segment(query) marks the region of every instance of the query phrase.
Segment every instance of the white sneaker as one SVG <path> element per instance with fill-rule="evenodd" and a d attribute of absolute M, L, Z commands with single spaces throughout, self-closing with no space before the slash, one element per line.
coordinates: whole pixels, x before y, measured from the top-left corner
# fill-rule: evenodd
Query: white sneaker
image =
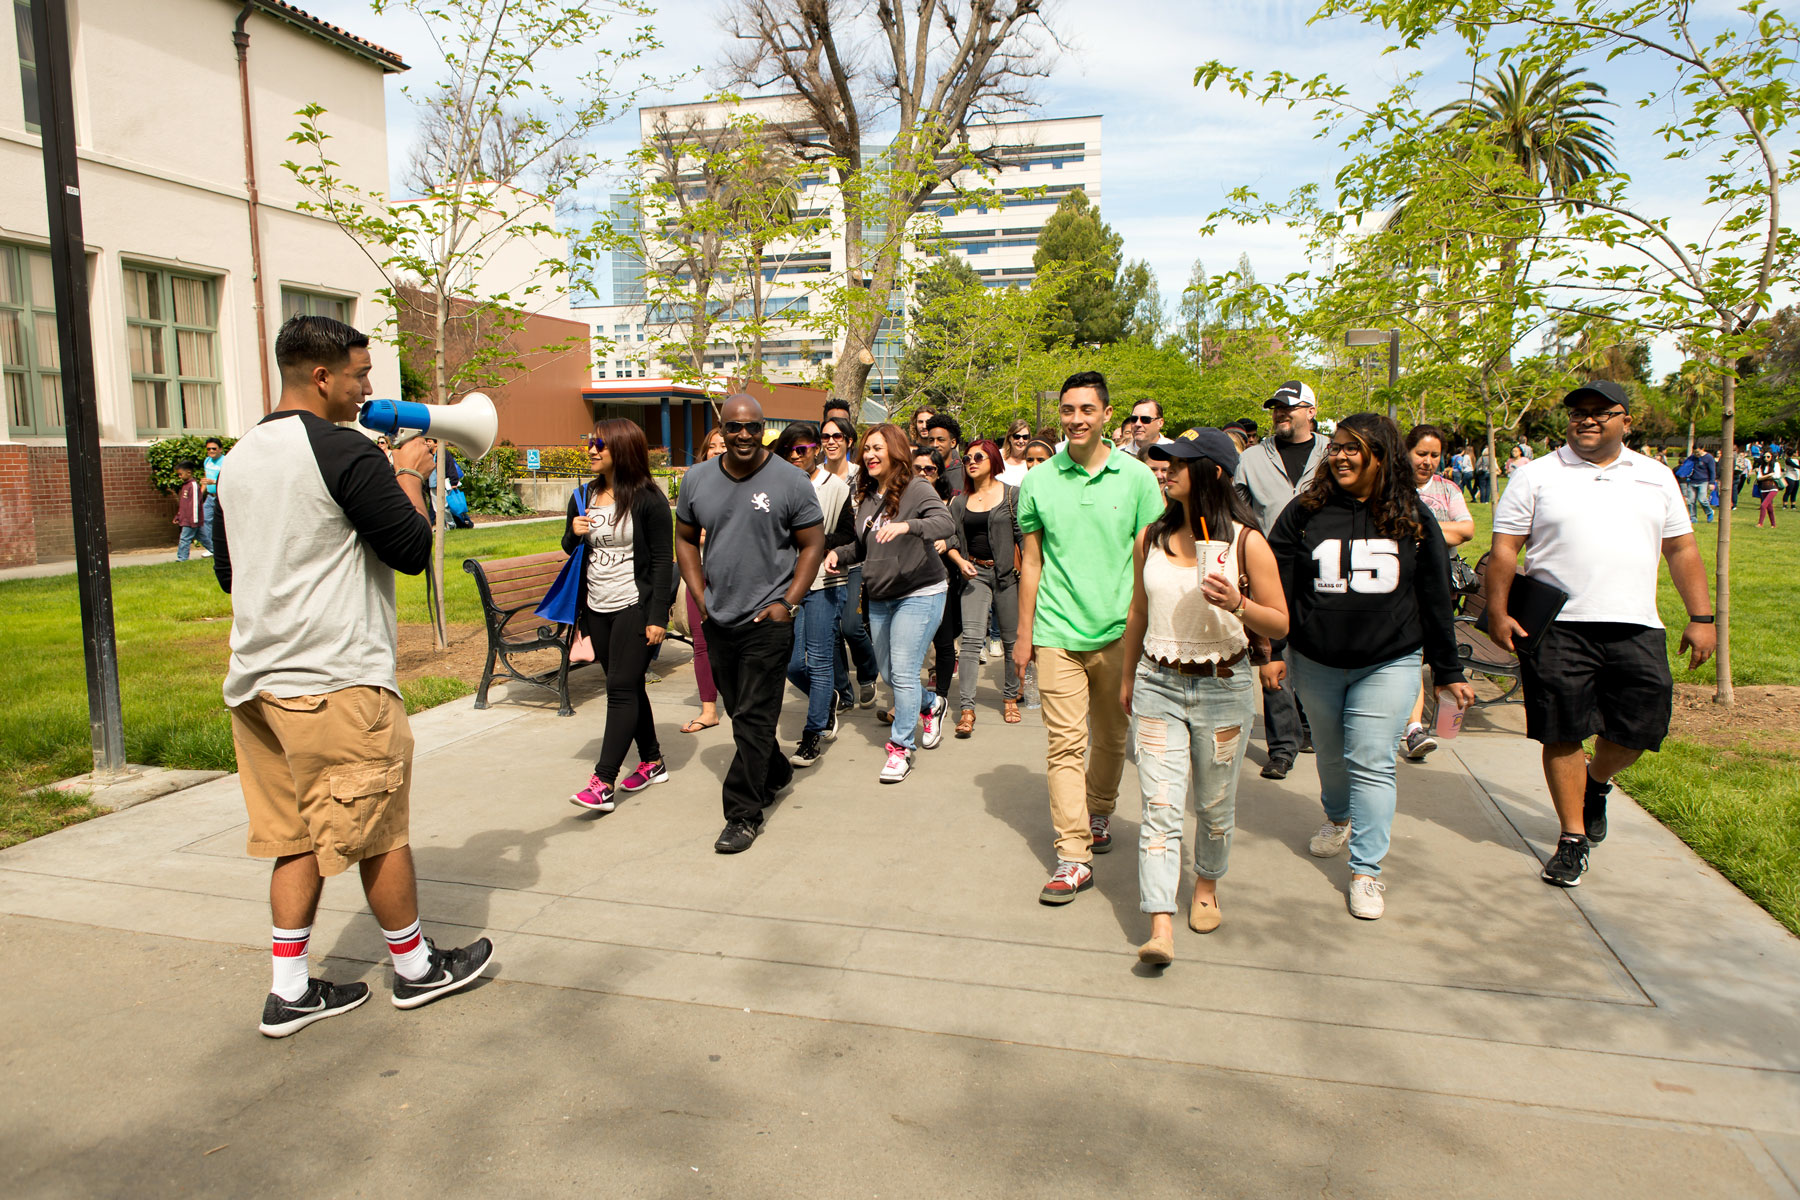
<path fill-rule="evenodd" d="M 886 784 L 902 782 L 910 772 L 912 764 L 912 753 L 899 745 L 889 742 L 886 747 L 887 757 L 879 776 L 882 783 Z"/>
<path fill-rule="evenodd" d="M 943 696 L 934 697 L 931 708 L 921 714 L 920 722 L 921 726 L 920 745 L 926 749 L 936 748 L 941 742 L 943 735 L 944 717 L 947 710 L 947 701 Z"/>
<path fill-rule="evenodd" d="M 1308 849 L 1313 856 L 1321 858 L 1331 858 L 1344 851 L 1347 846 L 1350 832 L 1350 823 L 1339 825 L 1327 820 L 1310 840 Z"/>
<path fill-rule="evenodd" d="M 1382 917 L 1386 905 L 1381 894 L 1385 889 L 1385 884 L 1373 878 L 1359 876 L 1352 879 L 1348 889 L 1348 904 L 1351 915 L 1362 920 L 1375 920 Z"/>

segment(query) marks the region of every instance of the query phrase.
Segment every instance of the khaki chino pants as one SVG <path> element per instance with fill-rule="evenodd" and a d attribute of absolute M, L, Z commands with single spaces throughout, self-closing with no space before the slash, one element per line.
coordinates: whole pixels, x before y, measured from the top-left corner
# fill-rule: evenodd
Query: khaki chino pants
<path fill-rule="evenodd" d="M 1036 649 L 1039 688 L 1047 737 L 1047 781 L 1059 860 L 1086 863 L 1092 859 L 1090 816 L 1110 816 L 1115 810 L 1124 761 L 1129 722 L 1120 704 L 1124 651 L 1122 638 L 1096 650 L 1080 651 L 1041 646 Z"/>

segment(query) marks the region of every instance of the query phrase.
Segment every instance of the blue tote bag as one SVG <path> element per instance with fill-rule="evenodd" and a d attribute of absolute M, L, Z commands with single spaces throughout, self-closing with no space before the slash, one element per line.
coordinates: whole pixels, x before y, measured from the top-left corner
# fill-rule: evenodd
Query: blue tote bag
<path fill-rule="evenodd" d="M 558 624 L 573 625 L 578 615 L 579 591 L 585 565 L 586 544 L 584 539 L 568 559 L 535 611 L 537 615 Z M 577 515 L 586 516 L 586 485 L 578 485 L 573 494 Z"/>

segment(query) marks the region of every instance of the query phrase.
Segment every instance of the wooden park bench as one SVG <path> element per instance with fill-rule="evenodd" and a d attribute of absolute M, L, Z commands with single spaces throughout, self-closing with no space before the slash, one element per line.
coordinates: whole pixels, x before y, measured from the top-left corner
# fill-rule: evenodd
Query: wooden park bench
<path fill-rule="evenodd" d="M 568 556 L 560 550 L 504 559 L 464 560 L 463 569 L 474 578 L 481 599 L 488 638 L 487 660 L 473 706 L 479 710 L 488 708 L 488 689 L 495 676 L 501 673 L 513 680 L 554 691 L 559 698 L 559 716 L 573 715 L 567 680 L 569 671 L 589 664 L 570 662 L 571 636 L 569 626 L 546 621 L 533 613 L 559 574 Z M 560 656 L 556 668 L 535 673 L 522 672 L 512 663 L 512 656 L 536 651 L 554 651 Z M 686 643 L 687 639 L 671 629 L 667 637 Z"/>
<path fill-rule="evenodd" d="M 1491 553 L 1484 553 L 1474 569 L 1480 583 L 1477 590 L 1458 592 L 1454 628 L 1458 655 L 1466 672 L 1484 675 L 1506 686 L 1499 696 L 1474 702 L 1479 707 L 1502 703 L 1522 703 L 1520 667 L 1517 655 L 1501 649 L 1483 632 L 1475 627 L 1474 622 L 1486 609 L 1487 569 Z"/>

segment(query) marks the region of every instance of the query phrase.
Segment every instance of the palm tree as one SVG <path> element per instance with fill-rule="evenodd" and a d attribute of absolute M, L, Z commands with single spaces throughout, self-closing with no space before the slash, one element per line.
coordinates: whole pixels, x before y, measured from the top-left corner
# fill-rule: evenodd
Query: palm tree
<path fill-rule="evenodd" d="M 1495 76 L 1480 76 L 1470 96 L 1437 109 L 1432 115 L 1444 115 L 1446 126 L 1475 127 L 1508 153 L 1536 187 L 1548 186 L 1551 197 L 1565 198 L 1588 176 L 1608 171 L 1613 167 L 1610 118 L 1595 111 L 1600 105 L 1610 106 L 1603 84 L 1580 77 L 1583 71 L 1549 68 L 1529 78 L 1517 66 L 1504 68 Z"/>

